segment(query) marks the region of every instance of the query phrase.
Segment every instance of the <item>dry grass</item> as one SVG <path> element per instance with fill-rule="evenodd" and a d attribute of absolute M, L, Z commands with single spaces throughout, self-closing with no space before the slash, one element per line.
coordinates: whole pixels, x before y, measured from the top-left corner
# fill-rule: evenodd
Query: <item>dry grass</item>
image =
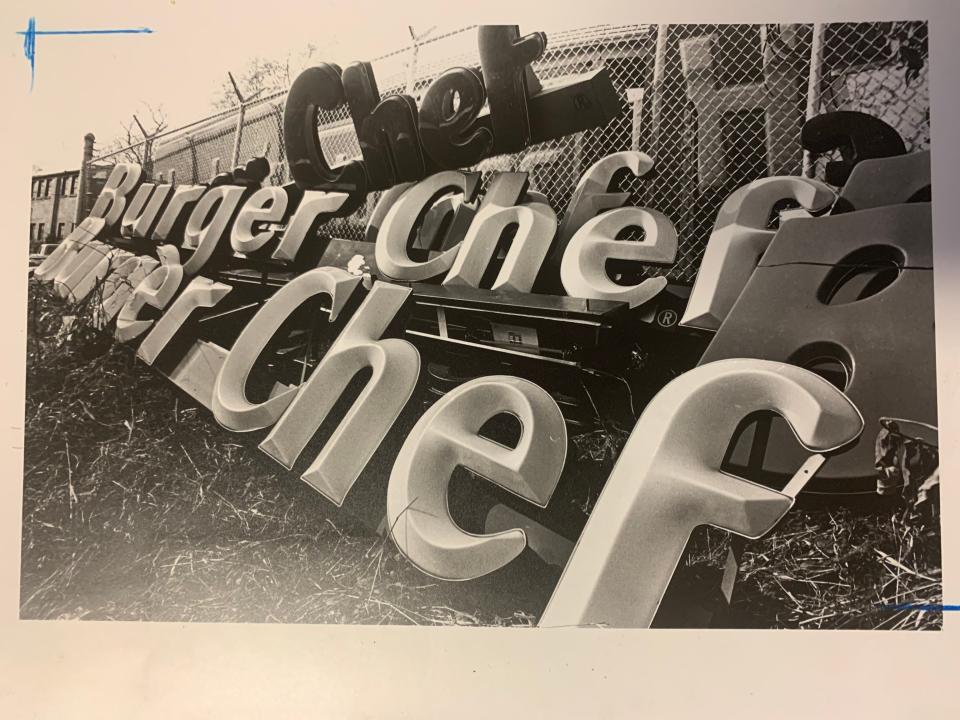
<path fill-rule="evenodd" d="M 533 626 L 556 580 L 557 572 L 524 555 L 503 571 L 471 583 L 446 583 L 426 577 L 402 558 L 389 540 L 366 531 L 237 435 L 220 429 L 206 410 L 182 399 L 166 380 L 135 359 L 131 350 L 88 328 L 82 307 L 64 332 L 63 307 L 44 286 L 31 282 L 27 377 L 21 601 L 21 617 L 150 620 Z M 898 504 L 879 508 L 795 510 L 775 533 L 748 546 L 732 607 L 717 622 L 732 627 L 939 628 L 940 613 L 883 608 L 902 603 L 939 603 L 941 597 L 938 517 L 919 517 Z M 727 538 L 711 529 L 696 535 L 686 571 L 715 577 L 726 555 Z M 572 439 L 578 455 L 611 465 L 627 434 L 613 425 Z"/>
<path fill-rule="evenodd" d="M 741 589 L 733 608 L 743 621 L 744 616 L 756 617 L 760 608 L 765 606 L 772 627 L 823 627 L 857 629 L 940 629 L 942 613 L 901 607 L 905 605 L 934 605 L 942 603 L 942 590 L 939 521 L 932 523 L 904 508 L 867 512 L 841 508 L 836 510 L 801 511 L 791 514 L 774 534 L 754 544 L 745 555 L 741 573 Z"/>
<path fill-rule="evenodd" d="M 40 284 L 31 283 L 28 395 L 26 406 L 21 612 L 23 618 L 64 618 L 275 622 L 532 625 L 535 616 L 519 602 L 504 610 L 487 585 L 475 585 L 476 603 L 456 584 L 436 582 L 408 565 L 389 540 L 366 532 L 265 456 L 218 427 L 204 408 L 184 402 L 166 380 L 135 359 L 129 348 L 118 346 L 76 320 L 70 333 L 61 332 L 61 307 Z"/>
<path fill-rule="evenodd" d="M 861 509 L 840 507 L 831 509 L 794 509 L 771 535 L 745 546 L 732 605 L 718 616 L 714 625 L 728 627 L 883 629 L 939 629 L 943 623 L 941 612 L 907 607 L 942 604 L 942 586 L 939 523 L 904 509 Z M 702 528 L 695 537 L 686 573 L 716 580 L 726 559 L 729 543 L 725 534 L 712 528 Z"/>

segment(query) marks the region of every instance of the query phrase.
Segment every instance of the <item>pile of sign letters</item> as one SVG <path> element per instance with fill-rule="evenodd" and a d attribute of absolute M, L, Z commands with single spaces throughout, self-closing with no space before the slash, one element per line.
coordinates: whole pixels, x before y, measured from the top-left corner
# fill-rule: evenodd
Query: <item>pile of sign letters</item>
<path fill-rule="evenodd" d="M 678 236 L 669 218 L 652 208 L 629 207 L 614 179 L 625 172 L 641 178 L 655 165 L 642 151 L 617 152 L 586 170 L 561 216 L 520 172 L 495 173 L 482 188 L 480 174 L 459 168 L 609 121 L 619 102 L 602 68 L 545 91 L 529 68 L 546 46 L 541 33 L 521 37 L 514 26 L 487 26 L 479 30 L 481 67 L 447 70 L 426 90 L 421 108 L 404 94 L 381 98 L 369 64 L 323 65 L 305 71 L 290 89 L 283 125 L 292 183 L 264 187 L 270 165 L 259 157 L 202 185 L 154 184 L 137 165 L 116 165 L 90 214 L 33 274 L 71 304 L 96 296 L 97 321 L 209 410 L 230 431 L 259 433 L 261 450 L 292 470 L 359 371 L 370 377 L 300 477 L 340 507 L 422 382 L 422 356 L 442 346 L 458 357 L 487 354 L 503 360 L 500 373 L 458 375 L 401 439 L 376 513 L 404 556 L 424 572 L 447 581 L 475 579 L 506 566 L 547 530 L 535 519 L 549 516 L 568 457 L 568 409 L 536 380 L 606 372 L 604 360 L 657 333 L 661 360 L 670 365 L 670 347 L 694 347 L 693 362 L 675 364 L 670 382 L 658 382 L 585 523 L 569 532 L 562 577 L 539 623 L 543 626 L 592 625 L 650 626 L 694 528 L 708 523 L 749 539 L 765 535 L 785 516 L 800 491 L 868 493 L 873 481 L 873 440 L 885 415 L 936 424 L 929 153 L 908 153 L 882 122 L 854 113 L 831 113 L 806 124 L 802 142 L 812 152 L 841 151 L 824 182 L 792 175 L 759 179 L 731 193 L 718 214 L 694 286 L 678 288 L 654 272 L 676 260 Z M 319 318 L 335 330 L 321 358 L 276 377 L 254 398 L 250 379 L 277 358 L 277 339 L 306 304 L 312 329 Z M 450 479 L 457 468 L 469 468 L 515 511 L 467 532 L 451 514 Z M 316 113 L 347 104 L 353 118 L 364 159 L 331 168 L 317 138 Z M 352 213 L 374 189 L 382 191 L 362 243 L 326 237 L 323 223 Z M 491 419 L 507 415 L 519 422 L 519 437 L 498 442 L 482 430 Z M 608 261 L 644 266 L 647 274 L 634 285 L 611 278 Z M 460 316 L 489 321 L 492 332 L 482 338 L 454 320 Z M 551 353 L 543 341 L 551 335 L 576 350 Z M 643 229 L 639 242 L 616 239 L 628 228 Z"/>

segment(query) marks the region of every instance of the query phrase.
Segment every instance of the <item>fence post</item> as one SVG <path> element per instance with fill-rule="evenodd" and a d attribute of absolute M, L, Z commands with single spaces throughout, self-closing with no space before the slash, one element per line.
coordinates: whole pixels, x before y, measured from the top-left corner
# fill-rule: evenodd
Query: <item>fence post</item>
<path fill-rule="evenodd" d="M 199 164 L 196 146 L 193 136 L 188 133 L 185 137 L 190 151 L 191 163 L 191 169 L 192 177 L 190 182 L 195 183 L 199 182 Z"/>
<path fill-rule="evenodd" d="M 79 175 L 79 179 L 78 198 L 75 212 L 74 225 L 79 224 L 86 216 L 85 209 L 87 205 L 86 198 L 87 190 L 89 183 L 89 167 L 93 157 L 95 138 L 94 133 L 87 133 L 84 137 L 83 158 Z"/>
<path fill-rule="evenodd" d="M 237 124 L 235 132 L 232 162 L 231 169 L 239 165 L 240 161 L 241 144 L 245 115 L 246 103 L 241 101 L 238 110 Z"/>
<path fill-rule="evenodd" d="M 237 126 L 235 132 L 231 170 L 239 165 L 241 144 L 246 105 L 249 100 L 251 100 L 258 95 L 260 91 L 258 91 L 252 96 L 246 99 L 241 92 L 231 72 L 228 71 L 227 74 L 237 99 L 238 107 Z"/>
<path fill-rule="evenodd" d="M 814 23 L 811 42 L 810 61 L 807 94 L 806 119 L 810 119 L 818 113 L 820 102 L 820 89 L 822 81 L 823 47 L 825 31 L 825 23 Z M 803 158 L 803 175 L 807 177 L 815 177 L 815 165 L 810 153 L 804 149 Z"/>
<path fill-rule="evenodd" d="M 418 34 L 414 31 L 413 25 L 408 27 L 412 42 L 410 49 L 411 53 L 407 68 L 407 76 L 405 86 L 405 93 L 412 96 L 417 79 L 417 70 L 419 50 L 420 46 L 435 31 L 436 27 L 435 25 L 422 33 Z"/>
<path fill-rule="evenodd" d="M 650 102 L 652 150 L 656 161 L 660 156 L 660 122 L 661 106 L 663 99 L 667 44 L 669 28 L 669 24 L 658 24 L 656 34 L 655 56 L 654 60 L 652 96 Z"/>
<path fill-rule="evenodd" d="M 650 117 L 649 146 L 647 150 L 655 162 L 659 166 L 666 161 L 663 149 L 663 109 L 665 105 L 667 52 L 670 29 L 670 24 L 658 24 L 656 29 L 653 74 L 648 103 Z M 646 202 L 655 207 L 659 207 L 658 202 L 664 199 L 667 185 L 659 179 L 645 185 Z"/>
<path fill-rule="evenodd" d="M 141 166 L 147 178 L 152 177 L 152 146 L 154 135 L 148 134 L 145 128 L 134 113 L 133 118 L 137 125 L 143 137 L 143 149 L 141 161 Z"/>
<path fill-rule="evenodd" d="M 285 145 L 285 139 L 283 133 L 283 120 L 284 108 L 278 103 L 273 103 L 273 109 L 277 130 L 277 164 L 273 171 L 275 175 L 277 184 L 281 184 L 292 181 L 292 177 L 286 164 Z"/>
<path fill-rule="evenodd" d="M 152 155 L 153 137 L 152 136 L 145 138 L 143 153 L 143 171 L 148 178 L 152 178 L 153 165 L 152 164 Z"/>

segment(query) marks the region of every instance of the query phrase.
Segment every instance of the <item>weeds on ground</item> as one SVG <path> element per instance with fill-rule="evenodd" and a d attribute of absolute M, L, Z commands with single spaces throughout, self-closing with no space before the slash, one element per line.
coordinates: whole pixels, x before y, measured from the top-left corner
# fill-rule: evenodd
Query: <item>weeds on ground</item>
<path fill-rule="evenodd" d="M 44 284 L 30 282 L 21 593 L 21 617 L 189 621 L 531 625 L 535 615 L 519 606 L 500 610 L 497 603 L 473 604 L 454 584 L 438 582 L 419 572 L 400 556 L 392 542 L 352 523 L 347 515 L 330 513 L 325 500 L 235 435 L 219 428 L 205 409 L 179 395 L 168 381 L 134 358 L 132 351 L 93 329 L 83 308 L 65 306 Z"/>
<path fill-rule="evenodd" d="M 537 583 L 537 567 L 521 557 L 506 574 L 476 583 L 442 583 L 422 574 L 402 558 L 390 540 L 368 532 L 344 514 L 331 513 L 327 502 L 236 435 L 220 429 L 205 409 L 179 395 L 169 383 L 92 325 L 87 307 L 63 305 L 45 285 L 31 281 L 29 303 L 21 595 L 21 617 L 147 620 L 533 626 L 552 587 L 549 576 Z M 731 608 L 720 622 L 734 627 L 934 629 L 941 627 L 940 613 L 898 606 L 942 602 L 939 517 L 915 512 L 904 504 L 876 508 L 795 509 L 772 534 L 747 546 Z M 628 434 L 622 427 L 602 425 L 570 440 L 579 459 L 612 465 Z M 694 536 L 686 566 L 718 572 L 727 557 L 728 540 L 723 532 L 705 527 Z"/>

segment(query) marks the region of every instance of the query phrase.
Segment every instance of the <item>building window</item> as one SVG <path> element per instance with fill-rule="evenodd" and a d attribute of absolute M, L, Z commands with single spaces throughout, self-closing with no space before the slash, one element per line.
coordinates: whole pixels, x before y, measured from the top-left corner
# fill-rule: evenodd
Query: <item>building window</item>
<path fill-rule="evenodd" d="M 50 196 L 50 178 L 46 178 L 44 182 L 44 195 L 43 195 L 45 198 Z"/>
<path fill-rule="evenodd" d="M 62 239 L 63 235 L 63 233 L 64 223 L 58 223 L 57 230 L 57 240 Z"/>
<path fill-rule="evenodd" d="M 78 175 L 72 175 L 70 179 L 70 195 L 77 195 L 77 189 Z"/>
<path fill-rule="evenodd" d="M 37 241 L 43 242 L 44 238 L 43 235 L 44 227 L 44 223 L 37 223 Z"/>
<path fill-rule="evenodd" d="M 30 227 L 30 240 L 32 241 L 36 240 L 36 224 L 31 222 Z"/>

